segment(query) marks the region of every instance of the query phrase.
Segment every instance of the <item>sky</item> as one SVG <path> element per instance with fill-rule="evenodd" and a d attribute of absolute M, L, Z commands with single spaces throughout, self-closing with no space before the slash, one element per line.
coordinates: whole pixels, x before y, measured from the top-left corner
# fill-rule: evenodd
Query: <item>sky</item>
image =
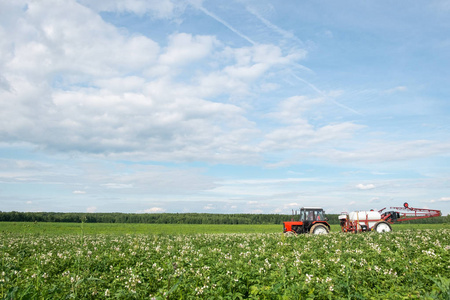
<path fill-rule="evenodd" d="M 11 1 L 0 0 L 0 210 L 31 212 L 218 213 L 264 213 L 288 214 L 302 206 L 321 206 L 329 213 L 400 206 L 407 201 L 411 207 L 439 209 L 445 215 L 450 213 L 450 4 L 447 0 L 391 1 L 293 1 L 250 0 L 246 1 L 112 0 Z"/>

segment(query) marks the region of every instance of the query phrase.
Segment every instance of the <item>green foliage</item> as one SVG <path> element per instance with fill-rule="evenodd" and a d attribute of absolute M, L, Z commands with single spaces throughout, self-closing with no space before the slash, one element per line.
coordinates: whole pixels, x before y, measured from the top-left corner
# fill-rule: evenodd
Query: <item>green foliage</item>
<path fill-rule="evenodd" d="M 373 232 L 358 234 L 333 233 L 328 235 L 309 235 L 285 236 L 279 233 L 213 234 L 85 234 L 90 231 L 84 226 L 83 233 L 60 235 L 0 232 L 0 299 L 101 299 L 105 298 L 130 299 L 365 299 L 448 299 L 450 295 L 449 279 L 450 243 L 450 230 L 406 230 L 380 234 Z"/>
<path fill-rule="evenodd" d="M 49 212 L 0 212 L 0 221 L 13 222 L 66 222 L 79 223 L 83 222 L 88 223 L 137 223 L 160 224 L 280 224 L 284 221 L 291 220 L 292 216 L 288 215 L 270 214 L 218 214 L 196 213 L 161 213 L 155 214 L 111 213 L 71 213 Z"/>
<path fill-rule="evenodd" d="M 72 213 L 50 212 L 0 212 L 0 222 L 41 222 L 100 223 L 135 223 L 158 224 L 281 224 L 285 221 L 296 220 L 298 216 L 274 214 L 218 214 L 196 213 L 169 213 L 147 214 L 107 213 Z M 416 220 L 406 222 L 409 224 L 435 224 L 450 223 L 450 215 L 443 217 L 439 217 Z M 328 224 L 339 224 L 338 215 L 332 214 L 328 214 Z"/>

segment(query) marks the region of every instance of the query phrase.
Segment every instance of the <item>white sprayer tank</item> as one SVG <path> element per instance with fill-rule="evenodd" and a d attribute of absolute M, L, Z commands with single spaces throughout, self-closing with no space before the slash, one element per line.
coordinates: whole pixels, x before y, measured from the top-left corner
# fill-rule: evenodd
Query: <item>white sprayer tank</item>
<path fill-rule="evenodd" d="M 367 219 L 368 223 L 368 227 L 371 228 L 381 219 L 381 214 L 377 211 L 355 211 L 349 213 L 349 220 L 353 222 L 358 221 L 360 225 L 365 225 Z"/>

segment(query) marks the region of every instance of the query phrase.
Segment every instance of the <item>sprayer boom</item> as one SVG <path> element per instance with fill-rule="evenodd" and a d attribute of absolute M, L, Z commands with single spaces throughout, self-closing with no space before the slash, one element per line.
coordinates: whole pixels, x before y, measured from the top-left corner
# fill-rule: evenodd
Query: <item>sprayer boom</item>
<path fill-rule="evenodd" d="M 433 217 L 437 217 L 441 216 L 441 211 L 437 210 L 422 208 L 414 208 L 410 207 L 406 201 L 402 207 L 390 207 L 387 212 L 385 207 L 379 211 L 383 219 L 391 223 L 404 221 L 420 219 Z"/>

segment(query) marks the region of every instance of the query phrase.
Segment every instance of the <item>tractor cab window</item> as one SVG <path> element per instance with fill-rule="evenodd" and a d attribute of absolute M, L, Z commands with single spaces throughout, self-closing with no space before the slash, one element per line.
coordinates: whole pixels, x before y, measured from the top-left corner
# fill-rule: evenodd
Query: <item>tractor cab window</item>
<path fill-rule="evenodd" d="M 305 211 L 301 210 L 300 213 L 300 217 L 299 221 L 301 221 L 301 222 L 305 221 Z"/>
<path fill-rule="evenodd" d="M 324 211 L 317 211 L 316 214 L 316 220 L 319 221 L 324 221 L 325 219 L 323 212 Z"/>
<path fill-rule="evenodd" d="M 299 217 L 300 215 L 299 221 L 305 222 L 320 221 L 325 221 L 325 218 L 323 210 L 307 209 L 301 209 L 300 212 Z"/>

